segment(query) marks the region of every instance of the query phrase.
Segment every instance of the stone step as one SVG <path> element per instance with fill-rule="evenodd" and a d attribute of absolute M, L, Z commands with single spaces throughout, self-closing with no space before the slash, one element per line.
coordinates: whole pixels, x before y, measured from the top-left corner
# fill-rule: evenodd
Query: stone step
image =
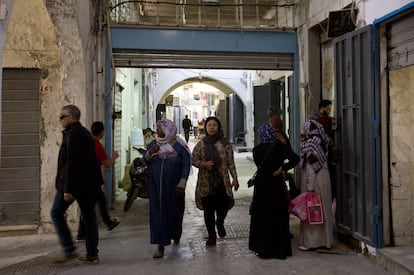
<path fill-rule="evenodd" d="M 414 246 L 397 246 L 395 247 L 389 247 L 378 249 L 376 255 L 376 263 L 384 268 L 392 274 L 399 275 L 414 274 Z"/>

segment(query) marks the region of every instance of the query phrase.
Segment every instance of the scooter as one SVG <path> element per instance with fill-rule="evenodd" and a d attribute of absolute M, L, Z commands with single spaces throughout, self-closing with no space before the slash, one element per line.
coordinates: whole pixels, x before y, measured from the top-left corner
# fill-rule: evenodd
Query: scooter
<path fill-rule="evenodd" d="M 129 171 L 129 175 L 131 180 L 131 185 L 127 192 L 127 196 L 126 200 L 124 204 L 124 211 L 128 211 L 132 205 L 136 198 L 148 198 L 147 183 L 148 167 L 141 162 L 141 157 L 137 157 L 132 163 Z M 144 146 L 151 142 L 155 137 L 155 132 L 148 128 L 143 130 L 144 138 Z M 145 152 L 145 149 L 138 147 L 133 147 L 143 156 Z"/>
<path fill-rule="evenodd" d="M 127 192 L 127 196 L 126 200 L 124 204 L 124 211 L 128 211 L 137 197 L 144 198 L 148 198 L 147 185 L 147 181 L 148 167 L 142 163 L 141 158 L 136 158 L 132 163 L 129 171 L 129 175 L 131 179 L 131 185 Z M 143 149 L 138 149 L 142 154 L 141 150 L 144 151 Z"/>

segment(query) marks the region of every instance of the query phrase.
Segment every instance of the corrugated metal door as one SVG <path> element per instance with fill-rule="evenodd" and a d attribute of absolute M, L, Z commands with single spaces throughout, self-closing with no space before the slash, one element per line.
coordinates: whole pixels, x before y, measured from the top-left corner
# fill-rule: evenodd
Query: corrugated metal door
<path fill-rule="evenodd" d="M 40 112 L 39 89 L 40 71 L 29 69 L 4 69 L 3 73 L 1 111 L 1 125 L 0 186 L 0 225 L 29 225 L 38 224 L 40 211 L 40 135 Z"/>
<path fill-rule="evenodd" d="M 336 133 L 337 165 L 337 219 L 338 230 L 354 237 L 371 245 L 377 245 L 379 241 L 376 237 L 377 230 L 378 206 L 376 200 L 376 186 L 379 182 L 377 178 L 375 153 L 377 144 L 376 121 L 377 116 L 375 112 L 376 99 L 373 87 L 373 70 L 371 25 L 357 31 L 349 33 L 334 40 L 335 68 L 335 83 L 337 103 L 337 121 L 338 125 Z"/>

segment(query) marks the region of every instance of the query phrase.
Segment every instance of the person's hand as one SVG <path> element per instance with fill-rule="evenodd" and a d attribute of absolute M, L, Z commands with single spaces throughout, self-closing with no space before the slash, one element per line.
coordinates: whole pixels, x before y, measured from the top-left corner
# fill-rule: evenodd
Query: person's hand
<path fill-rule="evenodd" d="M 112 159 L 114 160 L 118 158 L 119 157 L 119 153 L 116 151 L 115 150 L 112 154 Z"/>
<path fill-rule="evenodd" d="M 155 143 L 149 150 L 149 155 L 151 156 L 155 153 L 159 151 L 160 147 L 158 143 Z"/>
<path fill-rule="evenodd" d="M 64 193 L 64 197 L 63 195 L 64 201 L 69 202 L 71 202 L 75 200 L 75 199 L 72 195 L 71 193 Z"/>
<path fill-rule="evenodd" d="M 280 168 L 274 171 L 272 175 L 276 177 L 282 174 L 283 171 L 281 166 Z"/>
<path fill-rule="evenodd" d="M 234 189 L 236 192 L 239 188 L 239 184 L 237 179 L 233 179 L 232 183 L 232 187 L 234 187 Z"/>
<path fill-rule="evenodd" d="M 178 197 L 184 196 L 185 192 L 185 189 L 181 187 L 178 187 L 177 185 L 176 190 L 176 196 L 180 196 Z"/>
<path fill-rule="evenodd" d="M 205 168 L 210 171 L 210 169 L 211 171 L 214 165 L 214 161 L 210 160 L 211 161 L 206 161 L 202 163 L 202 167 Z"/>

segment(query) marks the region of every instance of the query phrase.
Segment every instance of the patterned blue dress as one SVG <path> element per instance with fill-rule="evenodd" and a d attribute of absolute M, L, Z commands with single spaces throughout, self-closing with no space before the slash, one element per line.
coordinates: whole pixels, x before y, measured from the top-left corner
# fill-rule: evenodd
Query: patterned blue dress
<path fill-rule="evenodd" d="M 150 240 L 151 244 L 158 244 L 163 246 L 171 244 L 171 239 L 175 240 L 181 238 L 182 225 L 182 221 L 184 210 L 184 198 L 176 196 L 176 186 L 182 181 L 187 181 L 191 165 L 191 160 L 189 152 L 179 142 L 175 142 L 172 146 L 175 152 L 165 158 L 161 158 L 156 154 L 149 160 L 143 157 L 143 162 L 148 165 L 149 169 L 148 180 L 148 191 L 150 207 Z M 147 151 L 156 143 L 153 140 L 147 147 Z"/>

